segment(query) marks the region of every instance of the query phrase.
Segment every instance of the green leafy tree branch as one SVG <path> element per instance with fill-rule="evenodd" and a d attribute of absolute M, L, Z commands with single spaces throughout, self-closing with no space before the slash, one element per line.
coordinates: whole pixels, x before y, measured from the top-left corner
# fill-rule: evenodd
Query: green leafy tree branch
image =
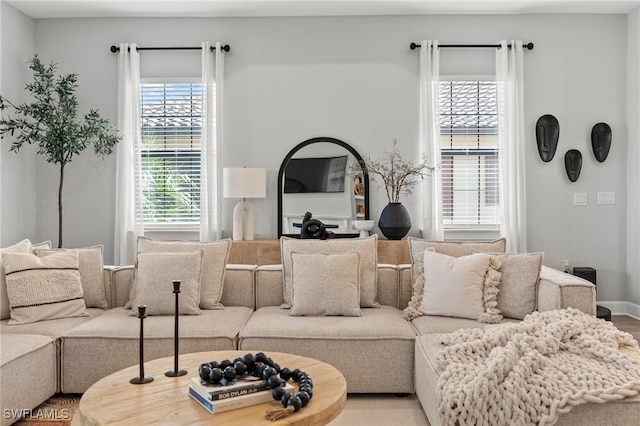
<path fill-rule="evenodd" d="M 46 67 L 36 54 L 28 63 L 34 75 L 33 82 L 26 84 L 25 88 L 31 95 L 32 101 L 15 105 L 0 94 L 0 111 L 4 113 L 0 118 L 0 137 L 8 134 L 13 137 L 10 150 L 17 153 L 24 144 L 37 145 L 37 153 L 45 158 L 47 162 L 58 165 L 60 173 L 58 196 L 59 241 L 57 246 L 62 248 L 62 196 L 65 166 L 90 145 L 93 145 L 95 154 L 101 157 L 111 154 L 114 146 L 121 138 L 116 129 L 107 119 L 101 117 L 96 110 L 91 110 L 79 121 L 78 116 L 78 103 L 76 93 L 78 74 L 56 75 L 57 64 L 52 63 Z M 13 110 L 14 116 L 4 114 L 5 110 Z"/>

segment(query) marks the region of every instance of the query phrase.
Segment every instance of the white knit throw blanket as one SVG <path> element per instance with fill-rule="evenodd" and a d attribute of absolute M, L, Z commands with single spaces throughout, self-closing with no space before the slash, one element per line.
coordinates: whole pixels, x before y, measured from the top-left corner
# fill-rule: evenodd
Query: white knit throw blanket
<path fill-rule="evenodd" d="M 611 324 L 575 309 L 568 309 L 529 314 L 522 322 L 489 326 L 484 329 L 465 329 L 441 336 L 441 343 L 447 346 L 437 355 L 436 361 L 443 370 L 438 382 L 438 399 L 439 415 L 443 425 L 552 425 L 557 421 L 559 414 L 568 412 L 575 406 L 589 402 L 605 402 L 635 395 L 640 392 L 640 350 L 637 343 L 630 334 L 619 331 Z"/>

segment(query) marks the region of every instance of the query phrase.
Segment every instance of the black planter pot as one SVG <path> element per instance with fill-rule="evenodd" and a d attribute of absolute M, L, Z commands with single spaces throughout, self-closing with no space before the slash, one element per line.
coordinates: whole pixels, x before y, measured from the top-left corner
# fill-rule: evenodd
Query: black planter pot
<path fill-rule="evenodd" d="M 383 210 L 380 216 L 378 225 L 383 235 L 390 240 L 400 240 L 408 233 L 411 228 L 411 222 L 409 214 L 406 208 L 400 203 L 389 203 Z"/>

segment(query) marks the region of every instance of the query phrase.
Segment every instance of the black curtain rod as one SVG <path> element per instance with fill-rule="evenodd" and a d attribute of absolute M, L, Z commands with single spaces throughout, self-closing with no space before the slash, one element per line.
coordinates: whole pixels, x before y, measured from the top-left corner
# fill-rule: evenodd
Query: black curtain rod
<path fill-rule="evenodd" d="M 499 44 L 439 44 L 438 47 L 445 48 L 499 48 L 502 46 Z M 524 49 L 533 50 L 534 46 L 534 43 L 530 42 L 522 45 Z M 410 45 L 410 49 L 414 50 L 421 47 L 421 45 L 413 42 Z M 509 44 L 508 47 L 511 48 L 511 44 Z"/>
<path fill-rule="evenodd" d="M 201 50 L 201 47 L 137 47 L 137 51 L 165 50 Z M 115 53 L 121 49 L 117 46 L 113 45 L 110 48 L 111 53 Z M 230 51 L 230 46 L 227 44 L 221 47 L 223 51 L 228 52 Z M 210 48 L 211 52 L 215 50 L 215 46 L 211 46 Z"/>

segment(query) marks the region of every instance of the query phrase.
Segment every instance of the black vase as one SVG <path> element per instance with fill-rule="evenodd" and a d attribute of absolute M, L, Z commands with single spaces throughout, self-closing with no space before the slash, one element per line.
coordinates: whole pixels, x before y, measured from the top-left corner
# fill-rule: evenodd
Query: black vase
<path fill-rule="evenodd" d="M 411 220 L 407 209 L 400 203 L 389 203 L 383 210 L 380 216 L 378 225 L 383 235 L 390 240 L 400 240 L 408 233 L 411 228 Z"/>

